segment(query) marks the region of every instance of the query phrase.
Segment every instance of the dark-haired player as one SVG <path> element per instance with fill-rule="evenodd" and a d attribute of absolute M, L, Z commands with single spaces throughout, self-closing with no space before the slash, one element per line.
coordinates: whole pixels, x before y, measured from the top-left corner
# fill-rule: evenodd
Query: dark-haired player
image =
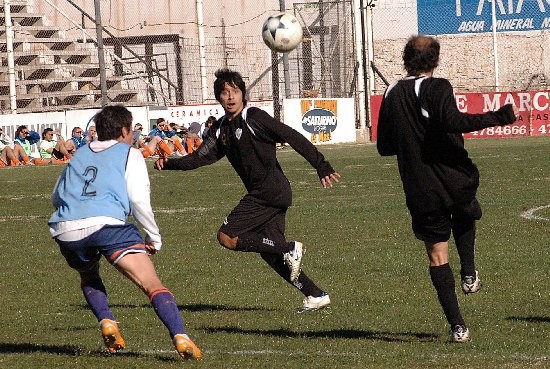
<path fill-rule="evenodd" d="M 329 295 L 318 287 L 301 270 L 302 257 L 305 250 L 303 244 L 297 241 L 287 242 L 285 235 L 285 217 L 292 200 L 291 187 L 276 158 L 276 143 L 286 142 L 300 154 L 316 169 L 323 187 L 331 187 L 340 177 L 313 144 L 295 130 L 275 119 L 260 109 L 246 106 L 246 85 L 239 73 L 228 69 L 221 69 L 216 72 L 214 87 L 215 96 L 224 109 L 225 115 L 213 124 L 201 146 L 192 154 L 180 159 L 159 159 L 155 165 L 158 170 L 189 170 L 213 163 L 226 156 L 246 187 L 247 193 L 227 217 L 218 232 L 217 237 L 221 245 L 231 250 L 245 252 L 256 252 L 283 278 L 303 293 L 305 298 L 299 312 L 317 310 L 330 304 Z"/>
<path fill-rule="evenodd" d="M 461 262 L 461 285 L 464 293 L 476 293 L 482 286 L 474 264 L 475 241 L 475 221 L 481 219 L 481 209 L 476 197 L 480 174 L 465 150 L 462 133 L 474 131 L 489 127 L 513 123 L 518 110 L 509 103 L 496 111 L 483 114 L 465 114 L 458 110 L 451 85 L 447 79 L 433 77 L 433 71 L 438 66 L 440 45 L 435 38 L 423 36 L 412 36 L 404 47 L 403 58 L 407 76 L 389 86 L 385 93 L 380 110 L 377 145 L 379 153 L 384 156 L 397 155 L 398 166 L 406 198 L 406 203 L 412 218 L 412 227 L 416 237 L 424 242 L 429 259 L 431 279 L 448 322 L 451 326 L 451 339 L 455 342 L 466 342 L 471 340 L 470 332 L 461 314 L 455 290 L 455 283 L 448 256 L 448 241 L 452 232 Z"/>

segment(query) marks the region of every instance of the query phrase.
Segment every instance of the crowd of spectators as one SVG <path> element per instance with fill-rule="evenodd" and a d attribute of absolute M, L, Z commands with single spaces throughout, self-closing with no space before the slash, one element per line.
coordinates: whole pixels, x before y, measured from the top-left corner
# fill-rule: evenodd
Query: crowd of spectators
<path fill-rule="evenodd" d="M 85 130 L 79 126 L 74 127 L 71 132 L 71 137 L 66 139 L 62 135 L 60 131 L 53 128 L 45 128 L 41 134 L 30 129 L 25 125 L 18 126 L 13 139 L 0 127 L 0 168 L 27 165 L 67 164 L 75 152 L 89 143 L 98 139 L 95 126 L 92 121 Z M 217 120 L 211 115 L 204 123 L 193 122 L 187 127 L 173 122 L 169 122 L 164 118 L 158 118 L 149 133 L 143 133 L 144 127 L 141 123 L 134 124 L 134 146 L 140 150 L 145 158 L 157 156 L 162 157 L 181 157 L 189 154 L 198 149 L 212 124 Z"/>

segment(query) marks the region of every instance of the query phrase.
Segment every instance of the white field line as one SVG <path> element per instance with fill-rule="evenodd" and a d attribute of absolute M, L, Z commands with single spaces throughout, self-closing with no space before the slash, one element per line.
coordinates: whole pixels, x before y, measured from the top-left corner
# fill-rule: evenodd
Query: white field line
<path fill-rule="evenodd" d="M 44 218 L 46 217 L 43 217 L 35 215 L 29 215 L 25 216 L 0 216 L 0 222 L 14 221 L 22 221 L 34 219 Z"/>
<path fill-rule="evenodd" d="M 154 209 L 152 210 L 156 213 L 170 214 L 179 213 L 185 213 L 202 212 L 212 210 L 216 208 L 209 208 L 201 207 L 197 208 L 193 207 L 181 207 L 179 208 L 160 208 Z"/>
<path fill-rule="evenodd" d="M 536 215 L 535 213 L 543 209 L 550 208 L 550 205 L 544 205 L 546 206 L 542 206 L 530 209 L 521 213 L 520 216 L 523 218 L 530 220 L 550 220 L 549 218 L 544 217 Z"/>
<path fill-rule="evenodd" d="M 249 356 L 279 355 L 287 356 L 292 355 L 308 355 L 302 352 L 295 352 L 271 350 L 239 350 L 233 351 L 211 350 L 202 350 L 203 354 L 222 355 Z M 135 351 L 125 350 L 120 353 L 123 354 L 153 355 L 164 354 L 176 354 L 176 350 L 151 350 Z M 332 352 L 327 350 L 328 351 L 320 351 L 315 353 L 316 356 L 357 356 L 361 354 L 357 352 L 344 352 L 340 351 L 336 352 Z"/>
<path fill-rule="evenodd" d="M 262 356 L 281 355 L 286 357 L 296 355 L 311 355 L 310 353 L 300 352 L 279 351 L 275 350 L 238 350 L 234 351 L 212 350 L 202 350 L 202 351 L 206 358 L 210 355 L 223 355 L 246 356 Z M 326 357 L 337 356 L 355 357 L 364 355 L 364 353 L 358 352 L 346 352 L 325 350 L 327 351 L 321 351 L 315 352 L 314 356 L 322 356 Z M 123 354 L 151 355 L 168 354 L 178 355 L 175 350 L 151 350 L 135 351 L 125 350 L 120 353 Z M 531 356 L 522 354 L 512 353 L 509 357 L 512 359 L 527 360 L 533 362 L 545 362 L 550 361 L 550 356 Z"/>

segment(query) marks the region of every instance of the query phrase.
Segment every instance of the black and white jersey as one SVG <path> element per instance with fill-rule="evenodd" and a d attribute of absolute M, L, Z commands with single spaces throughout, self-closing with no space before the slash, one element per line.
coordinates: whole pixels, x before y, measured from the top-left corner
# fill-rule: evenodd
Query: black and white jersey
<path fill-rule="evenodd" d="M 390 85 L 386 91 L 381 105 L 378 126 L 377 149 L 382 156 L 397 155 L 399 169 L 409 209 L 422 212 L 428 212 L 441 206 L 450 206 L 455 203 L 467 202 L 474 198 L 479 184 L 479 173 L 464 147 L 463 133 L 470 132 L 501 124 L 513 123 L 515 119 L 512 105 L 506 105 L 494 112 L 479 114 L 462 113 L 458 109 L 451 84 L 447 79 L 422 76 L 418 77 L 407 77 Z"/>
<path fill-rule="evenodd" d="M 191 154 L 182 158 L 168 160 L 163 168 L 168 169 L 190 170 L 213 163 L 226 156 L 244 184 L 249 194 L 260 202 L 271 206 L 285 208 L 291 206 L 292 196 L 290 185 L 276 157 L 276 143 L 287 143 L 308 161 L 317 171 L 320 179 L 335 172 L 316 147 L 301 134 L 295 130 L 272 117 L 264 111 L 254 107 L 244 109 L 242 113 L 231 121 L 223 117 L 213 124 L 199 149 Z"/>

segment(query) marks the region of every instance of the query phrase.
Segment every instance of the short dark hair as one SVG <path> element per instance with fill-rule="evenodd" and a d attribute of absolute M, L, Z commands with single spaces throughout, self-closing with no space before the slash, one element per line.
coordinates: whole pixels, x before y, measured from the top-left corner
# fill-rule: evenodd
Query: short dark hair
<path fill-rule="evenodd" d="M 51 128 L 45 128 L 42 133 L 42 139 L 45 139 L 46 134 L 50 133 L 48 132 L 52 132 L 55 131 Z"/>
<path fill-rule="evenodd" d="M 113 105 L 105 107 L 94 116 L 93 120 L 95 124 L 99 142 L 119 138 L 122 134 L 122 128 L 125 127 L 131 132 L 132 120 L 132 114 L 128 109 L 121 105 Z"/>
<path fill-rule="evenodd" d="M 214 83 L 214 92 L 216 100 L 220 102 L 220 95 L 223 90 L 226 83 L 240 89 L 242 93 L 243 97 L 243 104 L 246 105 L 246 85 L 240 73 L 226 68 L 221 68 L 216 71 L 215 74 L 216 79 Z"/>
<path fill-rule="evenodd" d="M 163 118 L 158 118 L 156 121 L 157 125 L 165 121 L 165 119 Z"/>
<path fill-rule="evenodd" d="M 27 127 L 26 125 L 21 125 L 16 129 L 15 136 L 18 137 L 19 137 L 22 131 L 28 128 Z"/>
<path fill-rule="evenodd" d="M 425 72 L 431 72 L 437 67 L 439 62 L 440 44 L 435 38 L 421 35 L 417 35 L 409 38 L 403 52 L 403 58 L 404 66 L 408 74 L 408 75 L 415 76 Z"/>

